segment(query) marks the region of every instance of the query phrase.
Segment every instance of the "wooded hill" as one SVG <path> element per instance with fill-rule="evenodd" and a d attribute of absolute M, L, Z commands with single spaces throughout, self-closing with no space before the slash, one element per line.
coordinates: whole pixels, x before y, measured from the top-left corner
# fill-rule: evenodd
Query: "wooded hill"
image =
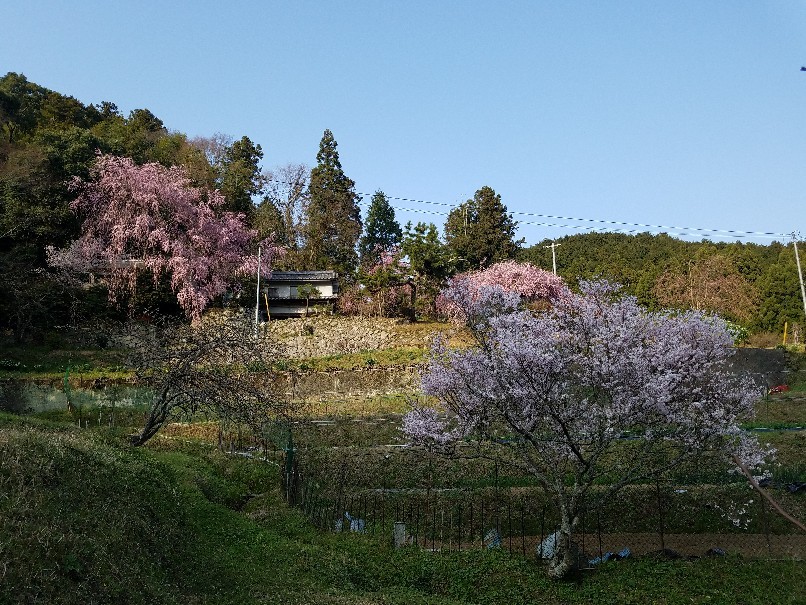
<path fill-rule="evenodd" d="M 654 309 L 665 307 L 702 309 L 715 312 L 753 331 L 782 332 L 786 321 L 791 331 L 798 324 L 802 327 L 804 318 L 793 246 L 777 242 L 767 245 L 739 242 L 688 242 L 662 234 L 589 233 L 569 236 L 554 241 L 561 246 L 556 249 L 558 273 L 573 285 L 581 279 L 604 277 L 620 283 L 643 304 Z M 552 267 L 551 250 L 544 247 L 553 243 L 547 240 L 522 251 L 522 258 L 543 267 Z"/>

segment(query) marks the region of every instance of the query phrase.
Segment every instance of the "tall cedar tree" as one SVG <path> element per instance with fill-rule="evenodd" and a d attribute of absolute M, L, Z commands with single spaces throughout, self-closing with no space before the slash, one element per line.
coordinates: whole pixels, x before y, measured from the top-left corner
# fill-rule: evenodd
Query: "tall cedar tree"
<path fill-rule="evenodd" d="M 402 238 L 402 230 L 395 218 L 395 213 L 386 195 L 380 190 L 373 195 L 367 214 L 364 233 L 359 243 L 359 252 L 362 265 L 375 263 L 379 260 L 381 251 L 388 251 L 399 246 Z"/>
<path fill-rule="evenodd" d="M 259 163 L 263 156 L 263 152 L 259 144 L 254 144 L 246 135 L 239 140 L 234 142 L 226 149 L 222 164 L 223 171 L 220 189 L 226 200 L 225 210 L 233 212 L 243 213 L 251 223 L 255 211 L 255 206 L 253 202 L 253 196 L 260 195 L 263 191 L 263 179 L 260 168 Z"/>
<path fill-rule="evenodd" d="M 456 256 L 458 269 L 462 271 L 488 267 L 497 262 L 514 258 L 524 240 L 514 241 L 517 222 L 513 220 L 501 200 L 501 196 L 488 186 L 484 186 L 475 193 L 474 197 L 451 211 L 446 221 L 445 230 L 446 243 Z"/>
<path fill-rule="evenodd" d="M 332 268 L 344 276 L 353 274 L 357 266 L 356 244 L 361 234 L 362 223 L 358 197 L 354 190 L 355 183 L 344 174 L 340 163 L 336 142 L 330 130 L 325 129 L 317 156 L 317 166 L 311 170 L 309 190 L 310 196 L 307 212 L 305 263 L 309 269 L 319 269 Z"/>

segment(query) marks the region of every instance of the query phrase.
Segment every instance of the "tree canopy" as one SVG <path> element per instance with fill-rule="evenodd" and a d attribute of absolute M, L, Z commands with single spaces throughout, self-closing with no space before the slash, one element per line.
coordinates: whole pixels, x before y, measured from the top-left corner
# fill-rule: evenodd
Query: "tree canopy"
<path fill-rule="evenodd" d="M 402 230 L 395 218 L 395 213 L 386 195 L 380 190 L 373 195 L 367 214 L 364 226 L 364 232 L 359 242 L 359 256 L 362 264 L 371 264 L 377 262 L 382 252 L 391 250 L 399 246 L 402 238 Z"/>
<path fill-rule="evenodd" d="M 457 269 L 464 270 L 483 268 L 500 261 L 514 258 L 522 241 L 515 241 L 516 223 L 501 200 L 501 196 L 488 186 L 484 186 L 476 192 L 473 198 L 451 210 L 445 224 L 445 236 L 447 245 L 455 255 Z"/>
<path fill-rule="evenodd" d="M 307 207 L 305 234 L 305 261 L 309 269 L 331 268 L 346 276 L 352 276 L 357 266 L 356 244 L 361 234 L 362 226 L 358 197 L 354 189 L 356 183 L 344 174 L 339 158 L 336 142 L 330 130 L 325 129 L 317 156 L 317 165 L 311 171 L 309 186 L 309 201 Z"/>
<path fill-rule="evenodd" d="M 607 282 L 582 283 L 582 294 L 565 293 L 553 299 L 550 309 L 534 313 L 521 307 L 521 296 L 498 287 L 473 289 L 467 280 L 455 281 L 447 294 L 464 313 L 475 344 L 467 349 L 451 350 L 438 342 L 422 379 L 423 393 L 436 399 L 440 408 L 417 407 L 404 418 L 404 431 L 416 441 L 449 453 L 469 439 L 509 451 L 508 461 L 532 475 L 552 499 L 560 514 L 559 544 L 549 572 L 557 578 L 567 575 L 573 563 L 572 541 L 584 509 L 593 510 L 617 490 L 641 479 L 653 478 L 678 465 L 708 453 L 729 458 L 734 455 L 749 468 L 759 468 L 767 455 L 754 436 L 742 430 L 738 423 L 753 416 L 753 405 L 762 393 L 750 383 L 728 374 L 724 361 L 733 353 L 732 340 L 723 321 L 696 311 L 681 313 L 650 312 L 640 307 L 634 297 L 619 296 Z M 594 483 L 606 489 L 593 491 Z"/>
<path fill-rule="evenodd" d="M 437 297 L 436 305 L 439 314 L 456 323 L 464 323 L 467 319 L 463 309 L 457 305 L 450 293 L 451 288 L 464 287 L 474 296 L 481 295 L 483 290 L 492 287 L 498 287 L 507 292 L 518 294 L 523 302 L 530 303 L 555 300 L 566 294 L 568 290 L 563 280 L 550 272 L 536 267 L 529 263 L 521 263 L 514 261 L 504 261 L 492 265 L 485 269 L 461 274 L 454 277 L 449 281 L 448 292 Z"/>
<path fill-rule="evenodd" d="M 225 204 L 223 196 L 216 191 L 203 191 L 191 185 L 185 171 L 178 167 L 166 168 L 154 162 L 137 167 L 131 159 L 105 155 L 98 157 L 88 181 L 76 179 L 71 186 L 79 195 L 69 206 L 83 218 L 81 235 L 66 251 L 51 251 L 51 264 L 78 270 L 108 273 L 108 286 L 111 301 L 118 300 L 134 291 L 139 270 L 148 270 L 156 283 L 166 275 L 181 307 L 196 320 L 210 301 L 224 292 L 235 276 L 249 268 L 249 247 L 257 233 L 245 226 L 242 215 L 221 211 Z M 272 256 L 270 248 L 263 257 L 269 262 Z"/>
<path fill-rule="evenodd" d="M 214 212 L 243 211 L 248 226 L 259 230 L 261 239 L 271 235 L 289 251 L 281 261 L 285 269 L 335 269 L 352 278 L 358 260 L 355 246 L 363 230 L 355 184 L 344 175 L 332 132 L 324 132 L 313 172 L 299 164 L 262 171 L 263 148 L 246 135 L 236 139 L 219 133 L 190 140 L 144 106 L 124 115 L 111 99 L 91 105 L 29 81 L 24 75 L 12 72 L 0 77 L 0 265 L 0 329 L 26 339 L 40 337 L 53 325 L 74 324 L 79 317 L 114 312 L 97 304 L 96 294 L 56 282 L 46 262 L 46 246 L 65 247 L 81 235 L 81 220 L 69 207 L 80 193 L 68 186 L 74 177 L 88 181 L 98 153 L 129 158 L 136 165 L 156 163 L 164 167 L 182 166 L 191 187 L 224 195 L 227 204 Z M 716 311 L 753 332 L 782 332 L 785 323 L 798 325 L 803 335 L 804 319 L 792 246 L 788 243 L 688 242 L 664 234 L 591 233 L 566 236 L 556 240 L 558 271 L 573 290 L 584 280 L 601 277 L 623 284 L 624 290 L 650 309 L 695 307 Z M 477 269 L 514 257 L 544 268 L 551 267 L 550 239 L 522 249 L 515 239 L 515 222 L 496 192 L 484 186 L 471 199 L 452 211 L 445 226 L 445 242 L 426 223 L 407 230 L 399 245 L 410 262 L 418 293 L 419 313 L 432 313 L 434 298 L 453 273 Z M 169 284 L 140 279 L 137 294 L 165 309 L 176 307 Z M 374 244 L 374 212 L 368 214 L 362 250 Z M 377 233 L 397 236 L 393 223 L 379 219 Z M 394 211 L 391 203 L 377 215 L 389 217 Z"/>

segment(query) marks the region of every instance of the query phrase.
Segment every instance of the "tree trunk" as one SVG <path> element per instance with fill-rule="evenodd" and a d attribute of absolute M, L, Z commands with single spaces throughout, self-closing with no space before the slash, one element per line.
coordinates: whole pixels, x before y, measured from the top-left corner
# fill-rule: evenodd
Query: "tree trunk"
<path fill-rule="evenodd" d="M 548 574 L 552 579 L 563 579 L 576 569 L 578 554 L 576 546 L 573 541 L 573 529 L 577 523 L 577 517 L 571 520 L 567 514 L 563 514 L 555 545 L 555 549 L 554 556 L 549 563 Z"/>
<path fill-rule="evenodd" d="M 131 436 L 131 444 L 136 447 L 142 446 L 144 444 L 155 435 L 164 423 L 167 418 L 168 412 L 168 406 L 163 397 L 158 404 L 153 404 L 140 434 Z"/>

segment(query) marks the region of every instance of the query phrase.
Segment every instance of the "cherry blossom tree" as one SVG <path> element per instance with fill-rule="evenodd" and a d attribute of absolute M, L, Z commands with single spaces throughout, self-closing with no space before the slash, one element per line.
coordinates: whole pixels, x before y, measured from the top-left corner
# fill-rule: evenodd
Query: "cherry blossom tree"
<path fill-rule="evenodd" d="M 761 395 L 751 383 L 725 371 L 725 362 L 732 352 L 732 340 L 722 320 L 694 311 L 675 313 L 649 312 L 639 306 L 633 297 L 619 297 L 615 288 L 604 282 L 582 283 L 582 293 L 555 297 L 550 308 L 538 311 L 524 308 L 520 294 L 497 287 L 477 288 L 470 280 L 455 281 L 445 295 L 463 311 L 476 345 L 464 350 L 452 350 L 437 342 L 422 380 L 422 392 L 436 399 L 439 407 L 415 407 L 404 419 L 404 431 L 416 442 L 446 453 L 464 452 L 471 442 L 490 444 L 485 447 L 509 449 L 508 461 L 532 475 L 558 508 L 560 521 L 555 554 L 548 569 L 552 577 L 565 577 L 574 566 L 573 538 L 584 509 L 590 510 L 627 484 L 658 477 L 677 465 L 717 453 L 757 470 L 768 454 L 753 437 L 740 429 L 739 421 L 753 414 L 753 404 Z"/>
<path fill-rule="evenodd" d="M 134 368 L 137 384 L 149 391 L 151 398 L 143 429 L 130 440 L 136 446 L 146 444 L 172 416 L 191 418 L 196 414 L 202 413 L 249 426 L 255 434 L 261 434 L 266 425 L 287 420 L 295 408 L 294 404 L 284 399 L 277 389 L 276 377 L 270 369 L 270 361 L 277 347 L 264 335 L 256 336 L 252 322 L 243 317 L 232 318 L 225 316 L 206 318 L 195 325 L 164 322 L 156 329 L 127 331 L 126 339 L 129 344 L 129 365 Z"/>
<path fill-rule="evenodd" d="M 193 187 L 184 169 L 176 166 L 168 168 L 155 163 L 138 166 L 131 159 L 100 154 L 92 170 L 90 180 L 75 179 L 70 186 L 79 195 L 71 204 L 72 210 L 84 217 L 81 236 L 66 250 L 49 249 L 49 263 L 80 271 L 101 271 L 106 273 L 110 300 L 115 302 L 134 291 L 138 271 L 147 270 L 156 282 L 167 275 L 179 304 L 188 315 L 196 321 L 211 300 L 224 292 L 234 277 L 255 271 L 257 259 L 248 253 L 254 246 L 256 232 L 245 227 L 242 215 L 222 211 L 225 201 L 221 193 Z M 277 249 L 270 241 L 263 242 L 262 271 L 267 272 Z"/>
<path fill-rule="evenodd" d="M 451 284 L 465 283 L 471 293 L 485 288 L 497 286 L 506 291 L 519 294 L 525 303 L 541 300 L 551 300 L 561 296 L 568 290 L 562 279 L 552 273 L 539 268 L 529 263 L 521 263 L 510 260 L 494 264 L 483 270 L 467 272 L 456 276 L 451 280 Z M 438 296 L 436 302 L 437 312 L 455 323 L 464 323 L 467 318 L 463 309 L 452 297 L 443 293 Z"/>

